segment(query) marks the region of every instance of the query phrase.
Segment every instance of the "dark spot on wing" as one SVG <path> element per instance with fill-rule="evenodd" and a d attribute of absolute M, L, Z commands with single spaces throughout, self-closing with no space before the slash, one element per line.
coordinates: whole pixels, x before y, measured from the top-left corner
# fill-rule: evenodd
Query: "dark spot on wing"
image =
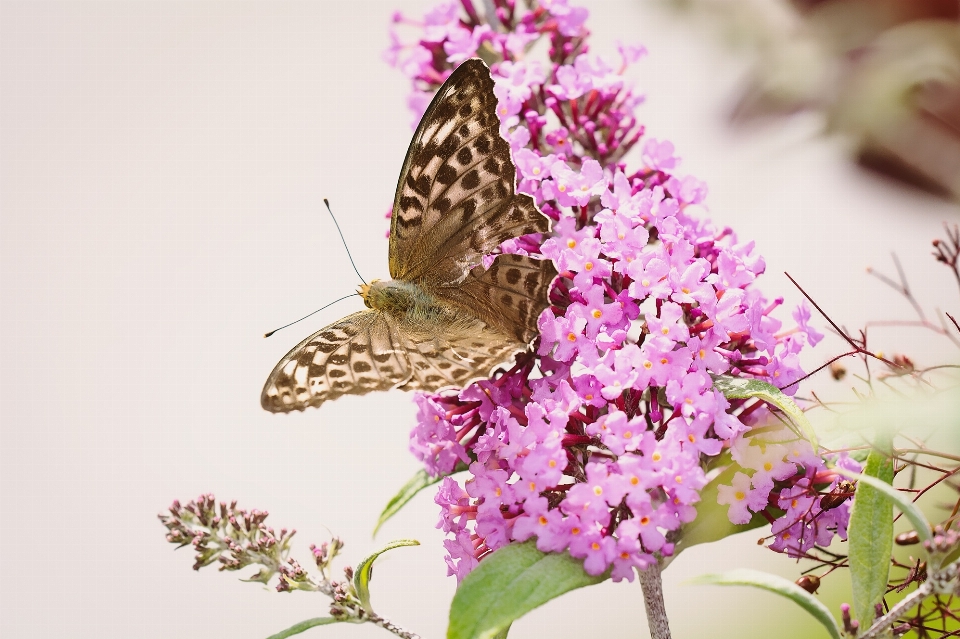
<path fill-rule="evenodd" d="M 480 179 L 478 171 L 474 169 L 465 174 L 462 180 L 462 184 L 465 190 L 472 190 L 477 188 L 480 184 Z"/>
<path fill-rule="evenodd" d="M 451 166 L 445 163 L 438 171 L 436 177 L 437 182 L 444 185 L 450 185 L 457 179 L 457 171 Z"/>

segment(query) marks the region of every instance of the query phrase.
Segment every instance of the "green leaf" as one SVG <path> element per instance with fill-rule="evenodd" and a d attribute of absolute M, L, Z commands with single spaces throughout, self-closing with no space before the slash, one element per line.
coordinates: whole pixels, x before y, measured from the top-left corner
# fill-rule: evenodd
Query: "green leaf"
<path fill-rule="evenodd" d="M 727 399 L 739 399 L 758 398 L 777 407 L 792 420 L 815 450 L 819 448 L 817 437 L 812 426 L 801 409 L 787 396 L 776 387 L 764 381 L 753 379 L 747 379 L 719 375 L 713 377 L 714 388 L 721 391 Z"/>
<path fill-rule="evenodd" d="M 609 578 L 609 573 L 593 577 L 584 571 L 582 561 L 574 559 L 568 553 L 543 553 L 537 549 L 534 540 L 518 544 L 514 543 L 499 549 L 483 559 L 480 563 L 461 583 L 452 602 L 447 635 L 448 639 L 492 639 L 524 614 L 569 591 L 601 582 Z"/>
<path fill-rule="evenodd" d="M 369 585 L 372 578 L 373 563 L 380 555 L 388 551 L 399 547 L 414 546 L 420 545 L 418 541 L 414 540 L 397 540 L 389 543 L 381 549 L 362 560 L 355 570 L 354 579 L 354 585 L 363 608 L 369 612 L 373 611 L 370 602 L 370 598 Z"/>
<path fill-rule="evenodd" d="M 886 493 L 875 488 L 873 481 L 862 480 L 858 485 L 852 507 L 848 529 L 849 564 L 851 575 L 854 613 L 864 629 L 869 627 L 875 617 L 874 605 L 879 603 L 886 591 L 893 540 L 893 512 L 892 503 Z M 874 448 L 868 457 L 863 474 L 869 477 L 875 477 L 882 483 L 891 484 L 893 479 L 893 465 L 890 456 Z"/>
<path fill-rule="evenodd" d="M 854 473 L 841 468 L 833 468 L 838 473 L 858 481 L 858 485 L 865 484 L 884 494 L 904 515 L 913 525 L 921 541 L 926 541 L 932 538 L 932 528 L 925 516 L 915 503 L 905 496 L 905 494 L 885 482 L 870 476 Z M 857 493 L 859 499 L 860 490 L 858 486 Z"/>
<path fill-rule="evenodd" d="M 305 620 L 287 629 L 270 636 L 266 639 L 284 639 L 301 633 L 313 627 L 337 623 L 340 621 L 331 617 L 323 617 Z"/>
<path fill-rule="evenodd" d="M 399 511 L 422 490 L 441 481 L 446 475 L 431 477 L 425 470 L 421 469 L 413 476 L 387 504 L 383 510 L 373 531 L 373 537 L 377 534 L 381 526 Z M 454 473 L 468 469 L 464 463 L 458 462 Z"/>
<path fill-rule="evenodd" d="M 700 584 L 733 585 L 742 585 L 751 586 L 773 592 L 789 599 L 800 606 L 818 620 L 833 639 L 840 639 L 841 635 L 840 629 L 828 608 L 813 595 L 785 578 L 758 571 L 746 569 L 739 569 L 720 574 L 712 574 L 702 575 L 689 582 Z"/>

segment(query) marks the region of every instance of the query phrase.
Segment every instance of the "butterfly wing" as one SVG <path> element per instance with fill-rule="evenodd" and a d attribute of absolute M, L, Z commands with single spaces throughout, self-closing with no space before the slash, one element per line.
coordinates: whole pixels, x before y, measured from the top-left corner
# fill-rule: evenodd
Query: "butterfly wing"
<path fill-rule="evenodd" d="M 434 391 L 445 386 L 463 386 L 472 379 L 487 376 L 493 366 L 506 360 L 516 349 L 515 341 L 473 320 L 448 335 L 400 323 L 387 314 L 373 309 L 350 315 L 318 331 L 293 348 L 277 365 L 267 380 L 261 395 L 261 407 L 271 412 L 300 411 L 347 394 L 359 395 L 400 386 L 405 390 Z"/>
<path fill-rule="evenodd" d="M 550 286 L 557 273 L 552 261 L 511 254 L 504 254 L 496 257 L 490 268 L 485 270 L 481 267 L 474 268 L 460 286 L 443 288 L 437 291 L 438 295 L 453 301 L 489 325 L 494 326 L 523 343 L 528 343 L 538 332 L 537 321 L 540 314 L 547 305 Z"/>
<path fill-rule="evenodd" d="M 379 390 L 386 390 L 403 383 L 411 377 L 409 361 L 401 346 L 399 337 L 388 316 L 379 311 L 365 310 L 348 316 L 324 328 L 302 341 L 281 359 L 268 378 L 261 395 L 261 407 L 271 412 L 287 412 L 304 409 L 347 394 L 363 394 Z"/>
<path fill-rule="evenodd" d="M 434 391 L 444 387 L 464 387 L 474 379 L 487 377 L 494 366 L 505 362 L 518 349 L 515 340 L 475 322 L 475 329 L 444 339 L 432 334 L 419 333 L 402 338 L 406 353 L 410 361 L 411 377 L 402 385 L 403 390 Z"/>
<path fill-rule="evenodd" d="M 532 197 L 515 193 L 516 169 L 511 159 L 509 144 L 500 136 L 497 103 L 489 70 L 480 59 L 472 59 L 461 64 L 442 86 L 426 111 L 413 137 L 401 172 L 393 208 L 389 256 L 390 273 L 393 278 L 417 282 L 432 293 L 443 293 L 437 289 L 463 283 L 472 268 L 507 239 L 547 230 L 550 222 L 538 211 Z"/>

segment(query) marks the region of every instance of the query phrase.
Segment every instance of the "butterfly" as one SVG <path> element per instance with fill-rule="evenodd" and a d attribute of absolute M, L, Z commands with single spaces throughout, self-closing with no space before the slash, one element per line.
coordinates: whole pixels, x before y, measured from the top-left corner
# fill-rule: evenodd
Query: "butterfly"
<path fill-rule="evenodd" d="M 506 240 L 548 230 L 549 222 L 529 195 L 515 192 L 516 171 L 507 141 L 500 137 L 494 83 L 487 65 L 477 58 L 463 62 L 439 89 L 417 127 L 403 163 L 393 205 L 389 243 L 389 281 L 374 280 L 358 290 L 368 310 L 351 314 L 306 338 L 281 359 L 268 378 L 261 395 L 262 408 L 272 412 L 300 411 L 347 394 L 359 395 L 392 388 L 432 391 L 487 376 L 492 368 L 524 348 L 537 334 L 537 318 L 548 303 L 548 291 L 557 272 L 550 261 L 512 254 L 498 255 L 487 270 L 480 262 Z"/>

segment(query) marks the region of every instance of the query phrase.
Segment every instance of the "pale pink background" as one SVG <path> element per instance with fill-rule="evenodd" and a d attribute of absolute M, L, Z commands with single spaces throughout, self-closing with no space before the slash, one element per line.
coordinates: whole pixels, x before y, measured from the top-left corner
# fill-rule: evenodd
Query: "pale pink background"
<path fill-rule="evenodd" d="M 358 284 L 321 201 L 329 197 L 365 278 L 386 276 L 385 219 L 411 130 L 406 79 L 380 61 L 390 15 L 398 8 L 417 17 L 430 2 L 356 0 L 349 2 L 3 2 L 0 6 L 0 326 L 2 375 L 0 636 L 262 638 L 304 618 L 326 614 L 321 595 L 278 595 L 211 570 L 193 574 L 189 548 L 174 553 L 154 515 L 173 501 L 208 492 L 271 512 L 271 524 L 298 528 L 297 557 L 333 531 L 347 541 L 345 556 L 352 564 L 383 541 L 413 536 L 425 545 L 392 552 L 375 572 L 374 601 L 378 611 L 426 637 L 442 637 L 455 581 L 446 578 L 432 495 L 424 494 L 371 541 L 369 534 L 381 506 L 418 467 L 405 448 L 415 409 L 401 391 L 338 401 L 301 415 L 273 416 L 258 408 L 260 387 L 277 359 L 305 335 L 359 307 L 359 300 L 344 302 L 266 341 L 260 335 L 351 291 Z M 863 273 L 869 264 L 893 273 L 888 254 L 898 252 L 923 304 L 957 310 L 957 293 L 946 270 L 932 266 L 928 246 L 957 208 L 866 174 L 847 162 L 842 141 L 818 135 L 823 122 L 810 114 L 735 132 L 724 121 L 747 65 L 651 2 L 590 1 L 593 51 L 613 56 L 615 40 L 644 43 L 652 54 L 631 74 L 650 98 L 640 114 L 652 136 L 674 140 L 687 171 L 709 182 L 711 215 L 756 242 L 769 265 L 763 288 L 795 305 L 800 297 L 781 273 L 788 270 L 844 325 L 855 328 L 867 319 L 914 318 L 908 305 Z M 791 563 L 757 547 L 755 534 L 686 552 L 666 573 L 667 604 L 677 637 L 718 636 L 720 628 L 762 625 L 765 620 L 810 623 L 802 614 L 763 594 L 680 585 L 692 575 L 742 566 L 765 566 L 793 576 Z M 550 604 L 516 624 L 511 637 L 644 636 L 639 586 L 606 583 Z M 879 346 L 906 348 L 933 364 L 945 345 L 926 347 L 878 330 Z M 376 627 L 314 629 L 312 637 L 386 637 Z M 808 358 L 810 367 L 839 351 L 835 340 Z"/>

